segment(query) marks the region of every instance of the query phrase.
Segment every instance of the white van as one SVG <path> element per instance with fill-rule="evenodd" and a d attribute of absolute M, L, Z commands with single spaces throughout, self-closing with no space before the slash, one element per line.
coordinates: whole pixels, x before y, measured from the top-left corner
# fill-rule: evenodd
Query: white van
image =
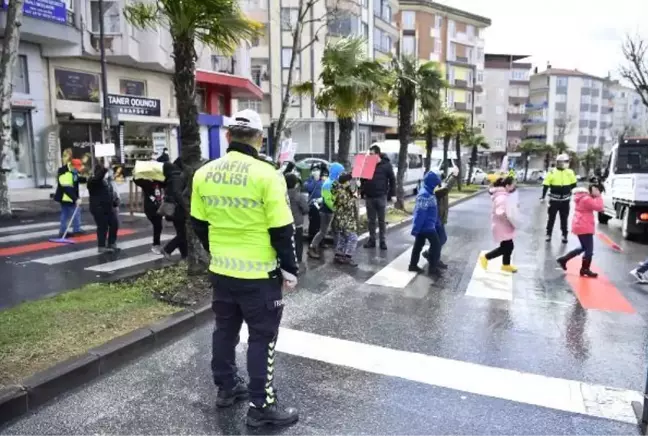
<path fill-rule="evenodd" d="M 435 172 L 440 175 L 443 171 L 443 150 L 433 149 L 431 155 L 431 159 L 430 170 Z M 447 156 L 448 164 L 448 168 L 451 169 L 457 167 L 457 156 L 455 151 L 448 151 Z"/>
<path fill-rule="evenodd" d="M 426 150 L 422 147 L 412 143 L 408 145 L 407 168 L 404 180 L 404 186 L 405 194 L 416 193 L 419 185 L 424 176 L 423 158 Z M 397 174 L 398 161 L 400 148 L 400 140 L 385 140 L 385 141 L 374 143 L 372 145 L 377 145 L 381 150 L 389 159 L 394 169 L 394 173 Z"/>

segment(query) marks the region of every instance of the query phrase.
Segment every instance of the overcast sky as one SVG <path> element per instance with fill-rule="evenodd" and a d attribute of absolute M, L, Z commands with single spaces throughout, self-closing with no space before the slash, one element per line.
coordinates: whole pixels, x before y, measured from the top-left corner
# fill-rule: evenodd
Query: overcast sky
<path fill-rule="evenodd" d="M 436 0 L 441 3 L 492 19 L 492 24 L 485 34 L 485 53 L 527 54 L 532 56 L 531 62 L 541 70 L 545 69 L 548 60 L 556 68 L 576 69 L 593 75 L 606 76 L 609 71 L 614 78 L 618 78 L 618 66 L 623 60 L 621 46 L 624 35 L 628 32 L 636 33 L 641 31 L 648 40 L 648 0 L 615 0 L 609 1 L 594 0 Z"/>

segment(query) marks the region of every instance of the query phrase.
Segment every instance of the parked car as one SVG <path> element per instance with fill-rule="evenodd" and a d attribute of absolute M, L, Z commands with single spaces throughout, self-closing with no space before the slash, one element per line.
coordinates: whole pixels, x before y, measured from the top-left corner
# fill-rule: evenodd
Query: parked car
<path fill-rule="evenodd" d="M 470 183 L 475 184 L 482 185 L 480 184 L 485 184 L 486 182 L 487 173 L 480 168 L 475 167 L 474 169 L 473 167 L 472 179 Z M 468 174 L 466 174 L 466 181 L 468 181 Z"/>
<path fill-rule="evenodd" d="M 526 183 L 539 183 L 543 181 L 545 176 L 545 171 L 541 169 L 535 169 L 529 168 L 527 172 Z M 517 172 L 517 180 L 520 182 L 524 182 L 524 169 Z"/>

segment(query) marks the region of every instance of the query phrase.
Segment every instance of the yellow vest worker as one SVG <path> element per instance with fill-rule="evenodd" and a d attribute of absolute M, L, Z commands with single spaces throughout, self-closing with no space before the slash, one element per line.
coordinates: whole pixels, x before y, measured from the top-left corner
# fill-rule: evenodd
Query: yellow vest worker
<path fill-rule="evenodd" d="M 557 156 L 556 168 L 552 169 L 546 176 L 543 183 L 543 190 L 541 200 L 542 202 L 549 191 L 549 199 L 548 218 L 546 232 L 546 241 L 550 242 L 557 213 L 560 215 L 560 220 L 562 236 L 562 242 L 567 244 L 568 226 L 568 220 L 570 209 L 570 203 L 572 191 L 576 186 L 577 180 L 573 170 L 568 168 L 569 160 L 569 156 L 565 154 Z"/>
<path fill-rule="evenodd" d="M 259 114 L 247 108 L 233 115 L 228 130 L 229 147 L 225 156 L 204 165 L 194 174 L 191 202 L 191 218 L 194 229 L 203 246 L 211 254 L 210 275 L 213 288 L 213 309 L 216 319 L 216 329 L 213 335 L 213 350 L 212 369 L 215 384 L 219 387 L 217 402 L 218 407 L 229 406 L 249 395 L 250 403 L 246 424 L 257 427 L 267 424 L 288 425 L 298 420 L 296 409 L 279 407 L 274 389 L 274 366 L 276 341 L 283 308 L 282 287 L 293 288 L 297 283 L 298 270 L 294 248 L 294 227 L 284 177 L 274 167 L 257 155 L 263 140 L 263 127 Z M 247 324 L 249 331 L 247 368 L 250 377 L 249 386 L 238 376 L 234 361 L 235 350 L 243 320 Z"/>

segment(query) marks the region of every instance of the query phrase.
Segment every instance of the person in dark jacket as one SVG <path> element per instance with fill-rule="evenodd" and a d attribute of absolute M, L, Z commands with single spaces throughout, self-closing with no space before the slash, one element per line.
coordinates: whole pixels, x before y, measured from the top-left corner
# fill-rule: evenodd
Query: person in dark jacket
<path fill-rule="evenodd" d="M 79 189 L 80 178 L 78 173 L 82 166 L 80 159 L 73 159 L 71 162 L 60 167 L 57 174 L 57 188 L 53 199 L 61 204 L 59 237 L 62 237 L 67 229 L 71 219 L 73 219 L 72 226 L 72 232 L 67 235 L 81 234 L 81 212 L 80 208 L 81 200 Z"/>
<path fill-rule="evenodd" d="M 306 189 L 309 194 L 308 202 L 309 206 L 309 216 L 308 235 L 309 243 L 319 231 L 320 227 L 320 207 L 322 200 L 322 187 L 329 175 L 328 168 L 317 166 L 311 170 L 311 175 L 305 184 Z"/>
<path fill-rule="evenodd" d="M 365 201 L 367 216 L 369 234 L 369 238 L 364 245 L 365 248 L 374 248 L 376 245 L 376 221 L 378 221 L 380 247 L 383 251 L 387 249 L 386 240 L 386 223 L 385 218 L 387 202 L 395 195 L 396 182 L 392 164 L 385 154 L 381 154 L 380 146 L 374 145 L 370 149 L 370 155 L 379 155 L 381 159 L 376 168 L 372 179 L 361 179 L 361 194 Z"/>
<path fill-rule="evenodd" d="M 162 253 L 168 258 L 176 248 L 180 251 L 182 259 L 187 258 L 188 252 L 186 225 L 188 206 L 182 196 L 187 184 L 186 179 L 183 173 L 183 165 L 179 157 L 172 164 L 167 162 L 163 167 L 163 171 L 165 178 L 166 188 L 164 201 L 175 205 L 173 216 L 165 217 L 172 222 L 176 232 L 176 236 L 165 245 Z"/>
<path fill-rule="evenodd" d="M 438 265 L 441 247 L 438 231 L 440 221 L 437 200 L 434 191 L 441 183 L 439 176 L 435 172 L 431 171 L 425 175 L 423 186 L 417 196 L 413 219 L 411 235 L 415 236 L 415 242 L 412 251 L 409 268 L 409 271 L 416 272 L 422 272 L 421 268 L 417 265 L 420 259 L 420 255 L 426 241 L 430 241 L 430 248 L 428 252 L 428 270 L 430 274 L 438 275 L 440 271 Z"/>
<path fill-rule="evenodd" d="M 304 216 L 308 213 L 309 209 L 307 201 L 305 197 L 300 191 L 301 185 L 300 187 L 299 178 L 294 174 L 285 174 L 285 178 L 290 206 L 293 218 L 295 229 L 294 239 L 296 256 L 299 263 L 302 262 L 303 252 L 303 237 L 304 231 L 303 226 L 304 220 Z"/>
<path fill-rule="evenodd" d="M 133 182 L 141 188 L 144 195 L 144 211 L 147 218 L 151 223 L 153 227 L 153 244 L 151 250 L 154 253 L 162 255 L 161 240 L 161 235 L 163 228 L 163 217 L 158 214 L 158 210 L 162 202 L 162 191 L 164 187 L 164 183 L 158 181 L 141 179 L 137 179 Z"/>
<path fill-rule="evenodd" d="M 88 179 L 87 186 L 90 198 L 90 211 L 95 221 L 96 226 L 98 249 L 100 253 L 108 251 L 114 252 L 119 250 L 116 245 L 117 235 L 119 224 L 116 212 L 115 196 L 111 184 L 107 181 L 108 169 L 100 164 L 95 164 L 93 175 Z"/>
<path fill-rule="evenodd" d="M 168 149 L 166 148 L 164 148 L 161 154 L 157 159 L 157 162 L 163 163 L 167 163 L 170 162 L 170 157 L 168 153 Z"/>

